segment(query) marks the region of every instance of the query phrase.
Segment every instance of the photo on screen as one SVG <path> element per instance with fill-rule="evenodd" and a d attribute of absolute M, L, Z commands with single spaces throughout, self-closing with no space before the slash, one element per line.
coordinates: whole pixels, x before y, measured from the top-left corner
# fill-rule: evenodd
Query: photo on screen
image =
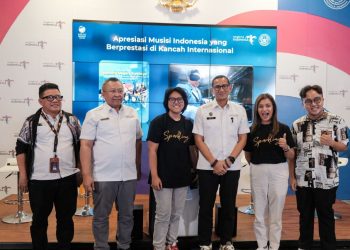
<path fill-rule="evenodd" d="M 170 87 L 180 87 L 185 90 L 189 103 L 185 112 L 184 113 L 185 116 L 193 120 L 198 107 L 213 100 L 211 84 L 213 78 L 218 75 L 222 75 L 227 76 L 233 87 L 229 99 L 232 101 L 244 106 L 247 112 L 248 119 L 251 120 L 252 114 L 252 100 L 253 78 L 253 67 L 251 66 L 205 65 L 175 64 L 169 64 L 169 83 Z"/>
<path fill-rule="evenodd" d="M 124 88 L 124 103 L 128 106 L 132 107 L 137 111 L 140 121 L 144 124 L 149 121 L 149 64 L 144 61 L 118 61 L 104 60 L 99 62 L 99 89 L 101 90 L 103 84 L 107 79 L 111 77 L 115 77 L 119 79 L 123 84 Z M 104 102 L 101 96 L 100 96 L 101 104 Z"/>

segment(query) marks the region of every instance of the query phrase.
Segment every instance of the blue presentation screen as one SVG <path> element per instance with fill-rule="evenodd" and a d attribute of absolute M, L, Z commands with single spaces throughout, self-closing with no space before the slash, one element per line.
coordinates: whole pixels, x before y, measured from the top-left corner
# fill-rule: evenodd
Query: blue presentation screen
<path fill-rule="evenodd" d="M 275 88 L 276 60 L 276 41 L 277 31 L 275 27 L 250 27 L 195 25 L 169 25 L 163 24 L 87 21 L 73 20 L 73 66 L 74 80 L 73 111 L 82 122 L 87 111 L 103 103 L 100 92 L 103 82 L 110 77 L 117 77 L 124 84 L 125 98 L 125 105 L 129 105 L 137 110 L 144 133 L 144 140 L 147 135 L 149 122 L 156 116 L 164 112 L 162 103 L 165 90 L 170 87 L 181 86 L 186 87 L 190 78 L 196 75 L 200 99 L 193 99 L 184 114 L 193 120 L 197 107 L 204 103 L 212 101 L 211 86 L 211 80 L 217 75 L 222 74 L 228 76 L 233 88 L 230 99 L 235 102 L 242 104 L 247 110 L 248 118 L 252 119 L 252 104 L 257 95 L 263 92 L 268 92 L 274 94 Z"/>

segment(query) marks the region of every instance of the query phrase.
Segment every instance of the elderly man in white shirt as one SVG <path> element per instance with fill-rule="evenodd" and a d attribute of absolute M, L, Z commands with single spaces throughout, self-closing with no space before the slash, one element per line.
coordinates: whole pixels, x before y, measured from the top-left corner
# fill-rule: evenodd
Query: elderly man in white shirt
<path fill-rule="evenodd" d="M 82 126 L 81 141 L 81 150 L 83 182 L 87 192 L 93 192 L 94 204 L 93 232 L 95 239 L 94 249 L 103 250 L 109 249 L 108 241 L 109 229 L 109 225 L 108 218 L 112 210 L 113 202 L 118 210 L 118 222 L 117 245 L 118 249 L 130 249 L 131 238 L 131 234 L 133 226 L 133 207 L 136 189 L 136 181 L 140 178 L 141 156 L 141 142 L 142 132 L 136 111 L 132 108 L 122 104 L 124 93 L 123 84 L 116 78 L 109 78 L 104 83 L 102 87 L 102 95 L 105 99 L 106 103 L 88 112 Z"/>
<path fill-rule="evenodd" d="M 197 167 L 199 178 L 199 186 L 200 204 L 198 229 L 200 250 L 211 250 L 212 246 L 211 242 L 213 211 L 218 186 L 220 185 L 221 215 L 222 228 L 220 228 L 221 233 L 220 244 L 220 250 L 233 250 L 234 248 L 231 241 L 233 234 L 235 203 L 241 166 L 240 162 L 240 154 L 246 143 L 247 135 L 249 128 L 245 109 L 239 105 L 229 101 L 228 97 L 232 89 L 229 79 L 223 75 L 218 75 L 212 81 L 213 94 L 216 100 L 200 107 L 196 114 L 193 131 L 195 135 L 195 141 L 200 153 Z"/>

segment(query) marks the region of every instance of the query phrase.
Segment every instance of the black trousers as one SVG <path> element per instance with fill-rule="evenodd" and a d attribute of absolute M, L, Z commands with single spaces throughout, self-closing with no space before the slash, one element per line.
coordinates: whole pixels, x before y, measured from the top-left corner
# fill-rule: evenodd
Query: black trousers
<path fill-rule="evenodd" d="M 74 226 L 72 218 L 76 210 L 77 202 L 77 189 L 76 178 L 75 174 L 64 178 L 53 180 L 31 180 L 29 183 L 29 194 L 30 204 L 33 215 L 33 220 L 30 228 L 33 248 L 35 250 L 46 250 L 48 246 L 47 230 L 48 224 L 48 217 L 53 209 L 53 205 L 55 206 L 57 223 L 56 228 L 56 235 L 58 243 L 58 249 L 64 249 L 62 250 L 70 249 L 70 244 L 74 235 Z"/>
<path fill-rule="evenodd" d="M 319 230 L 321 249 L 324 250 L 336 250 L 336 244 L 335 225 L 333 205 L 335 203 L 337 187 L 328 190 L 324 189 L 313 188 L 303 187 L 298 187 L 296 192 L 297 204 L 297 208 L 299 212 L 300 216 L 299 221 L 300 231 L 299 244 L 299 248 L 306 249 L 311 249 L 313 240 L 314 228 L 314 215 L 316 210 L 318 216 L 319 226 Z"/>
<path fill-rule="evenodd" d="M 198 227 L 199 243 L 201 245 L 209 245 L 211 242 L 213 223 L 213 207 L 215 203 L 216 195 L 219 184 L 220 186 L 219 192 L 221 207 L 221 218 L 222 226 L 220 243 L 224 245 L 226 242 L 231 241 L 234 229 L 235 221 L 234 223 L 235 215 L 236 197 L 237 193 L 238 183 L 240 176 L 240 171 L 227 171 L 226 175 L 220 176 L 216 175 L 210 170 L 198 170 L 199 184 L 199 190 L 200 202 Z"/>

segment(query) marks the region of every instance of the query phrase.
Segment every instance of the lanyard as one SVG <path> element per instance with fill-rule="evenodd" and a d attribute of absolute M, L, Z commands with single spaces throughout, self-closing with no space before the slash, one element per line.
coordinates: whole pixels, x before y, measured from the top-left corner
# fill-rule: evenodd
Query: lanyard
<path fill-rule="evenodd" d="M 56 151 L 57 153 L 58 138 L 58 134 L 60 130 L 62 124 L 63 116 L 64 115 L 60 114 L 60 117 L 58 122 L 57 129 L 51 124 L 47 117 L 44 113 L 41 113 L 41 115 L 50 127 L 52 131 L 55 135 L 54 143 L 54 147 L 53 151 L 56 158 L 57 156 Z"/>

